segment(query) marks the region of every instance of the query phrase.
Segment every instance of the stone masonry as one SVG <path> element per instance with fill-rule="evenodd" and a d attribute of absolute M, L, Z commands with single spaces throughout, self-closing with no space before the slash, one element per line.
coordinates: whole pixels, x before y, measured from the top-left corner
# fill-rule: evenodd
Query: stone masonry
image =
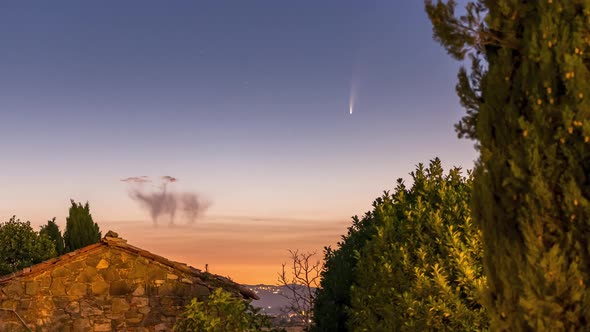
<path fill-rule="evenodd" d="M 207 297 L 213 288 L 222 287 L 245 298 L 258 298 L 254 293 L 225 278 L 200 271 L 184 264 L 174 262 L 127 244 L 125 240 L 118 238 L 116 233 L 110 232 L 101 242 L 31 267 L 15 274 L 0 278 L 0 331 L 88 331 L 171 331 L 176 319 L 190 299 Z"/>

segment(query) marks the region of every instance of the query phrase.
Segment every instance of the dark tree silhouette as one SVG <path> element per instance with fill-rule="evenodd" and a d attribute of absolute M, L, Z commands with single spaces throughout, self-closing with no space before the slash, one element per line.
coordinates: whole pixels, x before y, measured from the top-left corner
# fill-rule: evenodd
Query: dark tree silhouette
<path fill-rule="evenodd" d="M 101 237 L 101 233 L 98 224 L 93 221 L 88 202 L 84 205 L 77 203 L 73 200 L 71 200 L 71 206 L 69 210 L 69 215 L 66 220 L 66 228 L 64 234 L 65 252 L 70 252 L 100 241 Z"/>
<path fill-rule="evenodd" d="M 55 216 L 53 219 L 48 221 L 47 224 L 42 226 L 39 233 L 46 236 L 53 241 L 56 249 L 57 254 L 60 255 L 64 253 L 65 251 L 64 241 L 61 233 L 58 226 L 55 221 Z"/>

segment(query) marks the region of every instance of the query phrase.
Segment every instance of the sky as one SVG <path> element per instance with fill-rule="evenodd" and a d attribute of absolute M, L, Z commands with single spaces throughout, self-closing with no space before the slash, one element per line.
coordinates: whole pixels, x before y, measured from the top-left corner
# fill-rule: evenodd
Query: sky
<path fill-rule="evenodd" d="M 274 0 L 162 1 L 141 0 L 88 2 L 66 1 L 17 1 L 0 3 L 0 204 L 0 222 L 14 215 L 37 228 L 54 216 L 63 230 L 71 199 L 90 203 L 91 211 L 104 233 L 111 228 L 132 244 L 161 255 L 221 274 L 243 283 L 274 283 L 282 262 L 288 261 L 288 249 L 317 250 L 319 260 L 324 246 L 335 244 L 350 224 L 350 216 L 364 214 L 383 191 L 393 189 L 396 178 L 411 180 L 408 174 L 419 164 L 440 156 L 444 166 L 472 167 L 476 156 L 472 141 L 458 140 L 452 126 L 464 115 L 454 91 L 458 64 L 432 38 L 431 27 L 420 0 L 323 0 L 278 1 Z M 170 175 L 179 180 L 166 188 L 173 191 L 197 193 L 212 205 L 193 225 L 177 216 L 173 228 L 162 222 L 155 227 L 147 211 L 129 196 L 130 185 L 120 179 L 147 175 L 156 181 L 144 190 L 157 190 L 157 178 Z M 355 104 L 350 115 L 351 98 Z"/>

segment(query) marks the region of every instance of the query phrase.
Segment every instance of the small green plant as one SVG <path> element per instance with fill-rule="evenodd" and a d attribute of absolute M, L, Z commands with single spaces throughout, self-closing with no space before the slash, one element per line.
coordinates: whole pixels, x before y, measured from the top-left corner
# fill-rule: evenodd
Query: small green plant
<path fill-rule="evenodd" d="M 269 318 L 260 312 L 261 308 L 256 308 L 252 306 L 249 300 L 244 300 L 221 288 L 217 288 L 205 301 L 200 301 L 195 298 L 187 305 L 182 315 L 174 326 L 174 331 L 181 332 L 246 332 L 269 331 L 278 331 L 271 329 L 271 324 Z"/>

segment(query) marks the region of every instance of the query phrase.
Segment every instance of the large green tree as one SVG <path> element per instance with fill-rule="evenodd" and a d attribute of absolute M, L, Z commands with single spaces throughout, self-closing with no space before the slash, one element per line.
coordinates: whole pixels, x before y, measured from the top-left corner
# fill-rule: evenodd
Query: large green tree
<path fill-rule="evenodd" d="M 484 265 L 489 284 L 486 303 L 493 330 L 528 331 L 570 331 L 587 329 L 590 319 L 590 293 L 587 286 L 590 282 L 590 121 L 590 78 L 588 53 L 590 44 L 590 0 L 488 0 L 470 1 L 460 15 L 456 13 L 456 1 L 426 0 L 426 10 L 433 24 L 434 36 L 454 58 L 471 61 L 471 70 L 462 69 L 459 73 L 458 94 L 468 113 L 457 127 L 459 135 L 475 139 L 480 153 L 474 177 L 473 216 L 482 229 L 484 246 Z"/>
<path fill-rule="evenodd" d="M 101 233 L 98 224 L 93 221 L 88 202 L 84 205 L 77 203 L 73 200 L 71 200 L 71 206 L 69 210 L 69 215 L 66 220 L 66 228 L 64 234 L 64 240 L 66 251 L 67 252 L 73 251 L 91 244 L 99 242 L 101 238 Z"/>
<path fill-rule="evenodd" d="M 360 250 L 351 291 L 351 305 L 349 327 L 351 331 L 481 331 L 488 327 L 488 319 L 480 301 L 480 295 L 485 284 L 483 274 L 481 236 L 479 231 L 471 221 L 470 212 L 471 180 L 461 176 L 460 169 L 454 168 L 445 176 L 439 159 L 434 159 L 427 168 L 421 165 L 412 173 L 413 183 L 411 188 L 406 188 L 400 180 L 393 195 L 384 195 L 381 204 L 376 205 L 372 214 L 375 219 L 376 233 Z"/>
<path fill-rule="evenodd" d="M 56 256 L 55 248 L 51 240 L 45 235 L 36 233 L 31 226 L 29 222 L 22 222 L 14 216 L 7 222 L 0 224 L 0 275 L 12 273 Z"/>
<path fill-rule="evenodd" d="M 48 220 L 47 224 L 42 226 L 39 233 L 46 236 L 53 241 L 57 254 L 59 255 L 64 254 L 65 250 L 63 238 L 58 226 L 55 221 L 56 217 L 51 220 Z"/>

